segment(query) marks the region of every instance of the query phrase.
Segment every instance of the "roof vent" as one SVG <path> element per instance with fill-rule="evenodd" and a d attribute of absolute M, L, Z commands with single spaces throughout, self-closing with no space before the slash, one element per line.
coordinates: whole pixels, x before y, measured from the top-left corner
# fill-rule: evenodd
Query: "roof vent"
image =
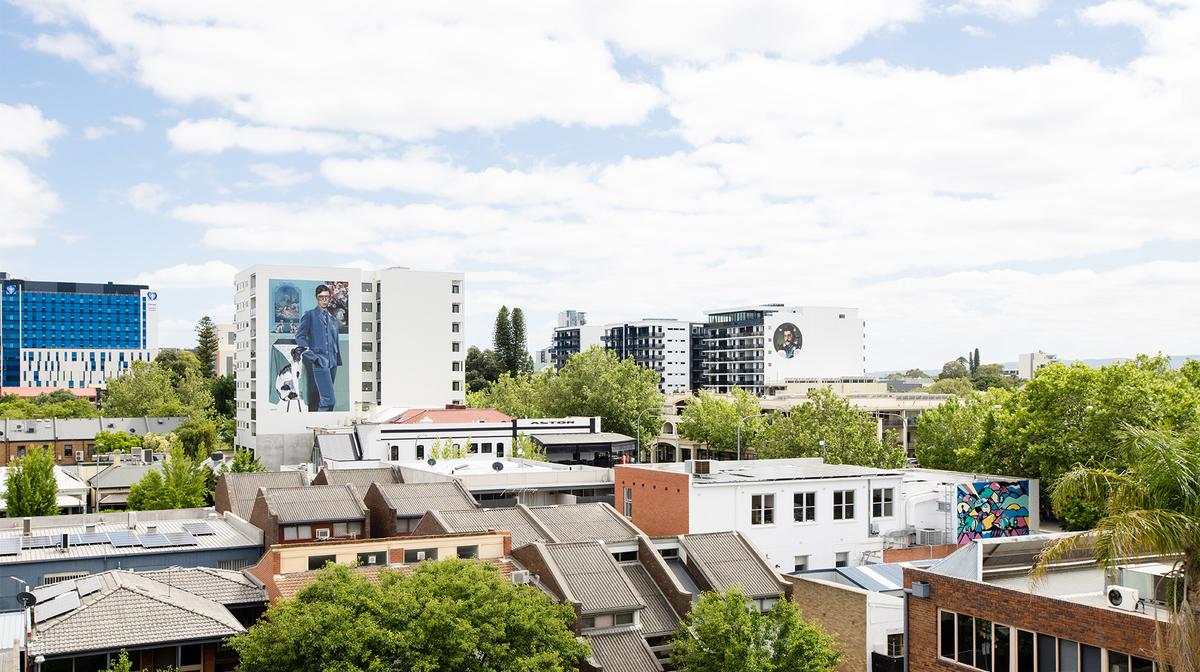
<path fill-rule="evenodd" d="M 32 520 L 29 516 L 22 519 L 22 531 L 24 536 L 30 536 L 32 532 Z"/>
<path fill-rule="evenodd" d="M 85 526 L 85 533 L 91 534 L 96 532 L 96 524 L 90 523 Z"/>
<path fill-rule="evenodd" d="M 135 530 L 137 529 L 137 515 L 136 511 L 129 511 L 127 517 L 128 525 L 128 529 Z"/>

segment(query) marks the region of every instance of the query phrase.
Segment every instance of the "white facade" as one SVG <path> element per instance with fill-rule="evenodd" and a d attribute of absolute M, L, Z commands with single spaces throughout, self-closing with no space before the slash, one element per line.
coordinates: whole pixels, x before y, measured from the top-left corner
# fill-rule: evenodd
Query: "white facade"
<path fill-rule="evenodd" d="M 215 324 L 217 334 L 218 348 L 214 369 L 216 376 L 223 376 L 235 372 L 236 342 L 237 332 L 235 324 Z"/>
<path fill-rule="evenodd" d="M 56 388 L 80 388 L 103 387 L 108 380 L 124 372 L 135 361 L 152 361 L 158 350 L 147 349 L 38 348 L 25 348 L 21 350 L 20 368 L 21 386 L 32 386 Z"/>
<path fill-rule="evenodd" d="M 638 321 L 605 325 L 604 343 L 606 348 L 623 358 L 630 357 L 640 366 L 656 371 L 660 377 L 659 390 L 665 394 L 686 393 L 692 389 L 691 370 L 691 322 L 669 319 L 645 319 Z"/>
<path fill-rule="evenodd" d="M 1023 353 L 1018 356 L 1018 361 L 1017 374 L 1020 379 L 1027 380 L 1031 380 L 1038 370 L 1048 365 L 1055 363 L 1059 361 L 1056 355 L 1046 353 L 1039 350 L 1033 353 Z"/>
<path fill-rule="evenodd" d="M 554 330 L 552 344 L 552 358 L 556 368 L 562 368 L 569 359 L 570 355 L 582 352 L 594 346 L 603 346 L 604 325 L 582 325 L 570 327 L 559 327 Z"/>
<path fill-rule="evenodd" d="M 369 271 L 351 268 L 256 265 L 239 272 L 235 281 L 236 325 L 237 445 L 254 449 L 262 462 L 270 466 L 308 461 L 313 448 L 313 428 L 343 426 L 383 405 L 404 407 L 423 406 L 437 407 L 465 400 L 464 379 L 465 288 L 462 273 L 424 272 L 398 268 Z M 318 285 L 330 286 L 335 297 L 326 310 L 338 320 L 341 364 L 335 369 L 333 410 L 316 410 L 316 394 L 308 387 L 309 370 L 296 343 L 298 326 L 315 305 L 313 296 Z"/>

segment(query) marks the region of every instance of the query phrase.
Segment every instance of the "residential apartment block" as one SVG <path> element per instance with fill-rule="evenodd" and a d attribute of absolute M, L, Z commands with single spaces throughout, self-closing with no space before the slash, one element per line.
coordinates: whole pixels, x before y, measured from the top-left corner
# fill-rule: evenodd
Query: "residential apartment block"
<path fill-rule="evenodd" d="M 344 268 L 257 265 L 237 273 L 235 289 L 236 314 L 237 446 L 251 448 L 263 463 L 272 467 L 309 461 L 312 447 L 312 428 L 345 425 L 382 407 L 444 406 L 465 401 L 465 288 L 463 274 L 391 268 L 374 271 Z"/>
<path fill-rule="evenodd" d="M 19 387 L 76 389 L 103 386 L 109 378 L 126 370 L 134 361 L 152 361 L 158 352 L 157 294 L 147 286 L 107 283 L 86 283 L 24 280 L 0 271 L 0 387 Z"/>
<path fill-rule="evenodd" d="M 594 346 L 602 346 L 605 329 L 604 325 L 582 325 L 559 327 L 554 330 L 550 349 L 552 362 L 556 369 L 560 369 L 565 366 L 571 355 L 582 352 Z"/>
<path fill-rule="evenodd" d="M 602 339 L 605 349 L 623 359 L 630 358 L 641 367 L 653 370 L 660 375 L 659 390 L 665 394 L 688 392 L 693 389 L 692 370 L 692 326 L 690 322 L 671 319 L 647 319 L 634 322 L 606 325 Z"/>

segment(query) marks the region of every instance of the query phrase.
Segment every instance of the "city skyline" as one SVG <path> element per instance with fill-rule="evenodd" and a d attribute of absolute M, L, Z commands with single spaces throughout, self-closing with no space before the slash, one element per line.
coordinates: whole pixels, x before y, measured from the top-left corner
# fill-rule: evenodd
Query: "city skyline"
<path fill-rule="evenodd" d="M 1186 4 L 1004 0 L 861 2 L 828 7 L 615 5 L 601 10 L 496 4 L 415 9 L 382 5 L 352 18 L 324 5 L 190 6 L 146 1 L 98 5 L 58 0 L 0 3 L 0 145 L 0 268 L 25 279 L 147 283 L 160 297 L 160 344 L 190 347 L 199 316 L 233 321 L 233 274 L 256 263 L 465 272 L 466 343 L 487 347 L 499 304 L 526 310 L 530 351 L 547 345 L 559 310 L 584 309 L 593 325 L 659 316 L 700 321 L 705 310 L 766 302 L 857 307 L 866 320 L 867 371 L 933 366 L 979 346 L 986 361 L 1014 361 L 1018 353 L 1044 350 L 1070 359 L 1195 353 L 1200 275 L 1199 181 L 1200 86 L 1195 70 L 1200 9 Z"/>

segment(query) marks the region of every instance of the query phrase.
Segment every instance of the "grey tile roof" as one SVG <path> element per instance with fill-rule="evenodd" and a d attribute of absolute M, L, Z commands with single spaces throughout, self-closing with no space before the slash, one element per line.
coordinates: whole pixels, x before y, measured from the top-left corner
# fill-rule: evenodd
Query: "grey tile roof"
<path fill-rule="evenodd" d="M 538 523 L 527 513 L 524 507 L 516 508 L 478 509 L 437 512 L 438 517 L 448 528 L 448 532 L 482 532 L 490 529 L 510 531 L 513 549 L 541 540 L 555 541 L 549 532 L 540 528 Z"/>
<path fill-rule="evenodd" d="M 318 450 L 322 459 L 337 461 L 355 461 L 361 458 L 355 449 L 353 437 L 348 433 L 335 433 L 333 434 L 318 434 L 316 437 Z"/>
<path fill-rule="evenodd" d="M 620 567 L 647 607 L 640 613 L 640 620 L 643 631 L 648 637 L 673 633 L 676 629 L 680 618 L 643 566 L 638 563 L 622 563 Z"/>
<path fill-rule="evenodd" d="M 589 635 L 588 640 L 592 649 L 592 659 L 601 666 L 603 672 L 661 672 L 663 668 L 638 631 L 620 631 Z"/>
<path fill-rule="evenodd" d="M 211 641 L 239 634 L 245 629 L 221 604 L 129 571 L 113 570 L 71 582 L 72 586 L 56 585 L 54 594 L 47 594 L 42 606 L 50 605 L 59 591 L 69 590 L 83 581 L 99 580 L 100 590 L 78 597 L 79 606 L 35 624 L 33 633 L 27 645 L 28 655 L 58 656 L 105 650 L 143 648 L 166 642 Z"/>
<path fill-rule="evenodd" d="M 94 475 L 89 481 L 91 487 L 102 489 L 108 489 L 129 488 L 134 484 L 140 481 L 149 471 L 160 469 L 160 465 L 153 465 L 121 463 L 108 466 Z"/>
<path fill-rule="evenodd" d="M 608 432 L 554 433 L 533 434 L 532 438 L 542 445 L 572 445 L 605 444 L 631 442 L 635 442 L 636 438 L 618 433 Z"/>
<path fill-rule="evenodd" d="M 143 436 L 147 433 L 163 434 L 173 431 L 188 418 L 182 417 L 151 417 L 149 418 L 81 418 L 59 419 L 18 419 L 0 420 L 0 440 L 21 441 L 92 440 L 99 431 L 116 431 L 128 433 L 131 427 L 136 435 Z"/>
<path fill-rule="evenodd" d="M 336 485 L 353 484 L 364 494 L 372 483 L 388 484 L 404 482 L 398 469 L 391 467 L 378 467 L 376 468 L 352 469 L 335 469 L 323 468 L 314 480 L 314 484 L 329 484 Z"/>
<path fill-rule="evenodd" d="M 608 549 L 598 542 L 573 542 L 569 543 L 545 544 L 545 551 L 554 562 L 556 573 L 564 580 L 569 596 L 581 604 L 582 613 L 589 614 L 642 609 L 647 606 L 634 590 L 626 576 L 617 565 Z"/>
<path fill-rule="evenodd" d="M 401 483 L 379 484 L 372 486 L 378 488 L 388 506 L 396 511 L 396 516 L 411 517 L 420 516 L 431 510 L 455 510 L 468 509 L 477 505 L 474 499 L 462 487 L 457 481 L 437 483 Z"/>
<path fill-rule="evenodd" d="M 604 503 L 589 503 L 585 504 L 564 505 L 544 507 L 533 507 L 529 510 L 554 536 L 554 540 L 564 542 L 601 540 L 609 543 L 634 540 L 640 532 L 610 506 Z"/>
<path fill-rule="evenodd" d="M 360 494 L 353 485 L 319 485 L 287 488 L 272 488 L 264 491 L 268 510 L 281 524 L 322 521 L 357 520 L 365 518 L 365 512 Z"/>
<path fill-rule="evenodd" d="M 249 519 L 259 488 L 299 487 L 307 485 L 304 473 L 297 471 L 276 471 L 274 472 L 240 473 L 227 473 L 221 477 L 224 482 L 229 494 L 231 511 L 239 517 L 245 520 Z"/>
<path fill-rule="evenodd" d="M 755 598 L 776 597 L 786 589 L 779 576 L 736 531 L 684 535 L 680 537 L 681 546 L 686 550 L 688 559 L 692 560 L 716 590 L 723 591 L 734 585 L 739 586 L 748 597 Z"/>
<path fill-rule="evenodd" d="M 265 603 L 267 599 L 266 591 L 259 587 L 241 572 L 204 567 L 182 568 L 178 566 L 165 569 L 146 572 L 141 572 L 141 575 L 226 606 L 259 603 Z"/>

